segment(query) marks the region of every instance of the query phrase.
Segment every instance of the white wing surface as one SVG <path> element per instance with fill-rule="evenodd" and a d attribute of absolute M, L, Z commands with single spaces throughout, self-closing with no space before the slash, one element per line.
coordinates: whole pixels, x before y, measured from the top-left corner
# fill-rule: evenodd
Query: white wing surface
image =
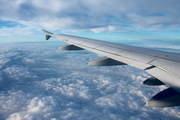
<path fill-rule="evenodd" d="M 118 65 L 125 65 L 127 64 L 144 70 L 151 74 L 154 77 L 152 77 L 142 82 L 146 85 L 152 85 L 150 86 L 161 85 L 165 84 L 171 87 L 168 87 L 170 88 L 164 90 L 157 94 L 149 100 L 146 104 L 146 106 L 157 107 L 167 107 L 176 106 L 180 105 L 180 73 L 179 75 L 180 69 L 180 54 L 170 52 L 162 51 L 155 50 L 120 44 L 90 39 L 62 34 L 54 34 L 49 32 L 45 30 L 43 30 L 46 34 L 46 40 L 47 40 L 51 37 L 53 37 L 61 40 L 68 43 L 69 44 L 58 48 L 64 50 L 88 50 L 90 51 L 105 56 L 103 57 L 98 59 L 90 62 L 89 65 L 105 66 Z"/>

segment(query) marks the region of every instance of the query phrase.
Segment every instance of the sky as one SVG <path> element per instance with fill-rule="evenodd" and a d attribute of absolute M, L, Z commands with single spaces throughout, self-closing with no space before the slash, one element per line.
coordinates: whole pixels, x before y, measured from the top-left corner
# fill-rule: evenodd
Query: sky
<path fill-rule="evenodd" d="M 180 1 L 178 0 L 93 0 L 14 0 L 0 0 L 0 85 L 0 120 L 93 120 L 142 120 L 146 119 L 153 120 L 180 120 L 180 107 L 167 107 L 163 108 L 147 107 L 143 104 L 152 97 L 169 86 L 164 85 L 156 87 L 142 85 L 143 81 L 152 76 L 142 70 L 128 65 L 103 67 L 95 66 L 89 66 L 87 63 L 102 56 L 85 50 L 81 51 L 68 51 L 58 50 L 59 47 L 67 44 L 51 37 L 49 41 L 45 41 L 45 35 L 42 31 L 42 28 L 54 33 L 67 34 L 114 42 L 154 49 L 171 51 L 180 53 Z"/>
<path fill-rule="evenodd" d="M 84 36 L 90 38 L 94 38 L 102 40 L 116 41 L 129 40 L 174 40 L 179 41 L 180 39 L 179 32 L 180 34 L 180 16 L 179 12 L 180 8 L 180 0 L 145 0 L 147 1 L 141 0 L 94 0 L 96 1 L 88 0 L 29 0 L 0 0 L 1 7 L 0 8 L 0 34 L 1 38 L 0 42 L 7 42 L 32 41 L 41 41 L 43 38 L 43 34 L 41 30 L 44 29 L 57 33 L 63 33 L 75 35 L 80 36 Z"/>

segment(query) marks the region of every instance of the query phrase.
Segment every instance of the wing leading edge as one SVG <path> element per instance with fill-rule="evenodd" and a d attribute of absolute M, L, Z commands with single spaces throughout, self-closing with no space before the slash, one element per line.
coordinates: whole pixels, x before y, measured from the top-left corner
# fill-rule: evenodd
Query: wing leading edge
<path fill-rule="evenodd" d="M 46 40 L 49 40 L 50 36 L 61 40 L 68 43 L 69 44 L 58 48 L 64 50 L 88 50 L 95 53 L 103 55 L 105 57 L 100 58 L 89 63 L 89 65 L 107 66 L 114 65 L 125 65 L 127 64 L 144 70 L 153 75 L 153 78 L 151 78 L 143 82 L 147 85 L 159 85 L 166 84 L 171 87 L 159 93 L 150 99 L 146 104 L 146 106 L 157 107 L 167 107 L 176 106 L 180 105 L 180 77 L 179 73 L 180 69 L 180 54 L 163 51 L 161 51 L 138 47 L 113 43 L 91 39 L 74 36 L 67 35 L 63 34 L 54 34 L 45 30 L 43 30 L 46 34 Z"/>

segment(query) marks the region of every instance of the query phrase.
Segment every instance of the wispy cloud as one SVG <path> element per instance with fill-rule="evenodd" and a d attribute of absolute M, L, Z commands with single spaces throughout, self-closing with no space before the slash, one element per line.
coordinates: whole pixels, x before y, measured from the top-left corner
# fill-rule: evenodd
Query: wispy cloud
<path fill-rule="evenodd" d="M 117 29 L 113 26 L 106 26 L 108 27 L 104 27 L 92 28 L 91 31 L 93 31 L 95 33 L 106 32 L 115 31 Z"/>
<path fill-rule="evenodd" d="M 12 21 L 27 27 L 38 29 L 40 28 L 44 28 L 52 30 L 67 29 L 73 30 L 74 29 L 82 29 L 86 31 L 88 30 L 97 33 L 99 32 L 110 31 L 115 27 L 117 31 L 128 31 L 130 27 L 132 32 L 132 30 L 179 30 L 180 26 L 180 17 L 179 13 L 180 3 L 178 0 L 170 0 L 172 1 L 164 0 L 147 0 L 149 1 L 138 0 L 134 1 L 130 0 L 113 0 L 115 1 L 107 0 L 106 1 L 100 0 L 95 1 L 87 0 L 86 1 L 80 0 L 75 0 L 71 1 L 57 0 L 50 1 L 46 0 L 30 0 L 32 1 L 25 0 L 21 0 L 13 1 L 15 0 L 5 1 L 0 0 L 1 4 L 0 13 L 1 20 L 8 21 Z"/>

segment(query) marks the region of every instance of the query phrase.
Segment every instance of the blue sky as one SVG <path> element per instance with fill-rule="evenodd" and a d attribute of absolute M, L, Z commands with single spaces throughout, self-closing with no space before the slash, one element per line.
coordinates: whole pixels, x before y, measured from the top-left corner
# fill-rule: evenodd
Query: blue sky
<path fill-rule="evenodd" d="M 97 39 L 113 41 L 130 40 L 162 40 L 169 41 L 173 40 L 178 41 L 180 40 L 180 13 L 179 15 L 180 7 L 180 0 L 145 0 L 105 0 L 98 0 L 94 1 L 90 0 L 48 0 L 10 0 L 6 1 L 4 0 L 0 0 L 1 7 L 0 8 L 0 34 L 1 38 L 0 42 L 5 42 L 42 41 L 44 33 L 40 29 L 46 29 L 58 33 L 63 33 L 70 34 L 92 38 L 97 38 Z"/>

